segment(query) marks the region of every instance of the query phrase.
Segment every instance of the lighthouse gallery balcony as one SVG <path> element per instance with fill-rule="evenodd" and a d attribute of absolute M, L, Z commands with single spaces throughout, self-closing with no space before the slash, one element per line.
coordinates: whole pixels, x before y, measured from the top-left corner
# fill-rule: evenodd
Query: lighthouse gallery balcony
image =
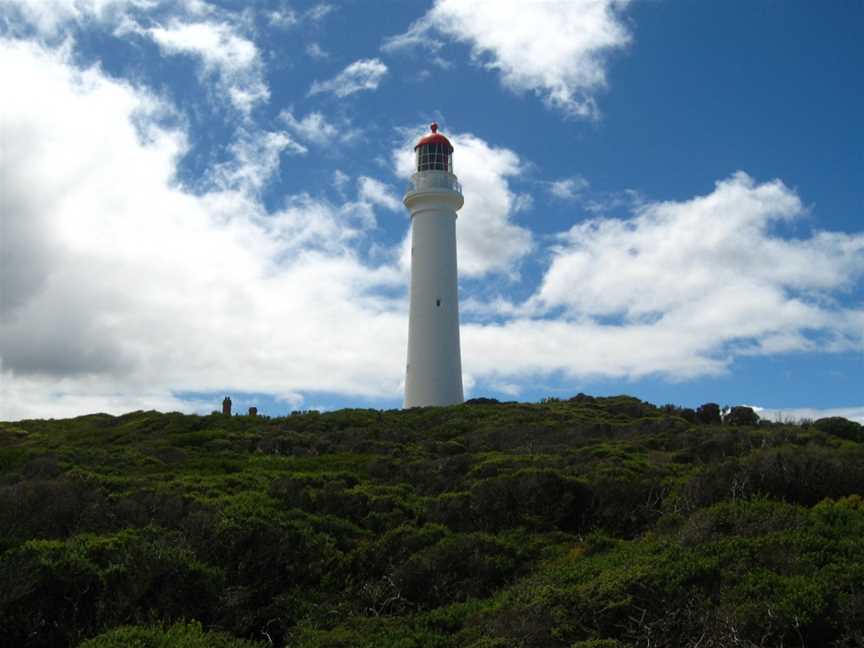
<path fill-rule="evenodd" d="M 462 188 L 455 175 L 447 171 L 431 170 L 423 170 L 412 175 L 411 180 L 407 188 L 407 193 L 434 191 L 452 191 L 462 195 Z"/>

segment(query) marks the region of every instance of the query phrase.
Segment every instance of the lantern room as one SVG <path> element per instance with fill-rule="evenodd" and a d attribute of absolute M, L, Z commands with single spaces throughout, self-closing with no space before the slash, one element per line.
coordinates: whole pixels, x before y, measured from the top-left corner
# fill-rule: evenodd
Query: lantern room
<path fill-rule="evenodd" d="M 453 173 L 452 159 L 453 147 L 447 138 L 437 132 L 439 126 L 433 122 L 430 126 L 431 133 L 423 137 L 415 146 L 416 158 L 416 168 L 418 172 L 429 171 L 442 171 Z"/>

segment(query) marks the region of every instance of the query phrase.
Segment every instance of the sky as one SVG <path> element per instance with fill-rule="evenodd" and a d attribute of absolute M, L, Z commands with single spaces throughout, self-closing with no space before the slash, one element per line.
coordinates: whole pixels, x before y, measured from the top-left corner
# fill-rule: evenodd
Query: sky
<path fill-rule="evenodd" d="M 300 409 L 401 407 L 407 338 L 409 216 L 401 201 L 412 170 L 412 146 L 434 119 L 455 146 L 454 165 L 466 198 L 457 225 L 463 371 L 466 396 L 531 401 L 549 397 L 627 394 L 656 403 L 750 405 L 769 418 L 795 419 L 839 415 L 864 422 L 864 87 L 862 83 L 864 2 L 624 0 L 346 0 L 342 2 L 182 0 L 0 0 L 0 421 L 151 409 L 209 413 L 230 393 L 237 411 L 252 405 L 273 416 Z"/>

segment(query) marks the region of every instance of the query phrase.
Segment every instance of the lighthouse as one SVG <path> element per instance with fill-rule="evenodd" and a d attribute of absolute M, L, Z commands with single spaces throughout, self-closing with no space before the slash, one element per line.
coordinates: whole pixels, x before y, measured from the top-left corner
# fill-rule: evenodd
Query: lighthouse
<path fill-rule="evenodd" d="M 415 145 L 416 163 L 410 186 L 403 200 L 411 215 L 411 263 L 409 329 L 404 407 L 452 405 L 463 402 L 458 302 L 456 235 L 455 229 L 457 213 L 464 203 L 461 187 L 453 170 L 453 147 L 447 138 L 437 132 L 437 123 L 431 123 L 431 131 Z"/>

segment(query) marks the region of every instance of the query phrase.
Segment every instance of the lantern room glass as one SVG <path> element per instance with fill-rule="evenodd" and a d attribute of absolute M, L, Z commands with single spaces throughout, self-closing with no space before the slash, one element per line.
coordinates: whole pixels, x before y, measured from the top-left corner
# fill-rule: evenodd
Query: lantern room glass
<path fill-rule="evenodd" d="M 435 170 L 453 173 L 452 160 L 452 149 L 443 143 L 437 142 L 418 146 L 416 152 L 416 165 L 417 171 L 422 171 Z"/>

